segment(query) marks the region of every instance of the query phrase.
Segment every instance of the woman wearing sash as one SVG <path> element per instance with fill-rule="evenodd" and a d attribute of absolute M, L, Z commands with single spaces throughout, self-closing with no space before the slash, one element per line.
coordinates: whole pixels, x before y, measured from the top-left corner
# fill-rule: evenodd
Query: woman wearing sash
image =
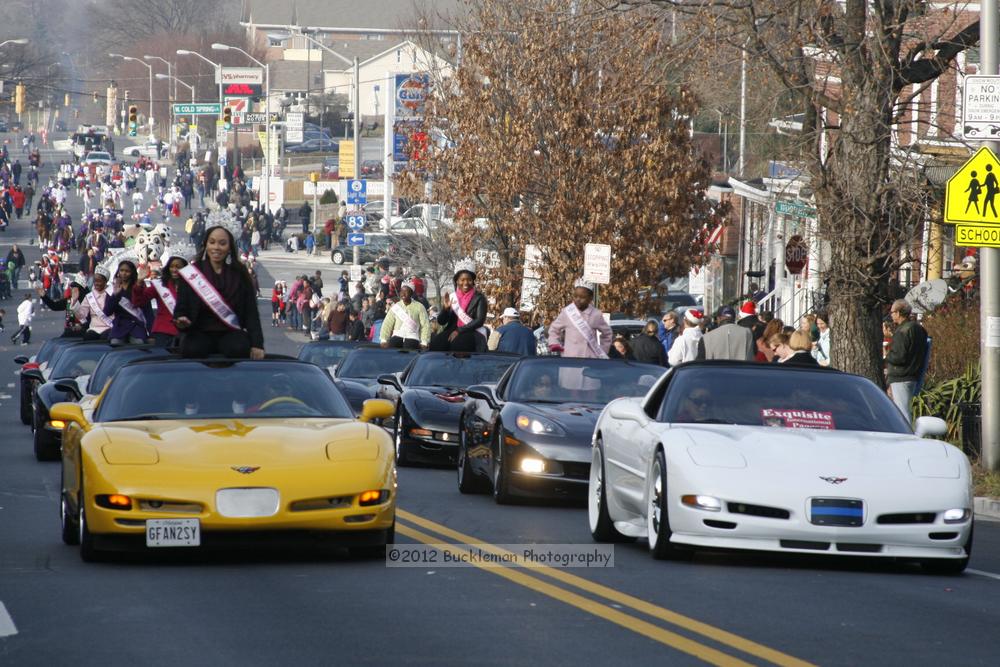
<path fill-rule="evenodd" d="M 264 358 L 263 335 L 254 287 L 247 269 L 240 263 L 234 234 L 226 225 L 239 229 L 239 223 L 227 215 L 220 215 L 215 221 L 211 215 L 207 226 L 203 246 L 196 260 L 181 270 L 175 313 L 175 324 L 181 333 L 181 353 L 186 358 L 203 358 L 219 353 L 228 358 L 247 358 L 260 359 Z"/>
<path fill-rule="evenodd" d="M 388 311 L 380 331 L 380 343 L 383 348 L 390 347 L 397 348 L 427 350 L 430 338 L 431 328 L 427 312 L 423 305 L 413 299 L 413 285 L 409 282 L 405 282 L 400 289 L 400 301 L 394 304 Z"/>
<path fill-rule="evenodd" d="M 83 297 L 80 303 L 72 310 L 78 322 L 90 321 L 88 327 L 84 334 L 84 340 L 107 339 L 113 323 L 113 318 L 105 314 L 104 309 L 109 295 L 106 290 L 110 271 L 104 266 L 98 266 L 95 270 L 93 280 L 93 289 Z"/>
<path fill-rule="evenodd" d="M 487 350 L 486 330 L 484 326 L 487 316 L 488 305 L 485 296 L 475 288 L 475 263 L 470 259 L 465 259 L 456 264 L 453 282 L 456 292 L 449 297 L 445 296 L 442 303 L 442 309 L 436 318 L 442 329 L 434 338 L 430 346 L 432 350 L 473 352 Z"/>
<path fill-rule="evenodd" d="M 591 358 L 606 359 L 613 340 L 613 333 L 602 313 L 591 305 L 594 294 L 593 284 L 580 279 L 574 285 L 573 302 L 564 308 L 550 326 L 548 332 L 549 349 L 554 352 L 559 352 L 566 357 Z"/>
<path fill-rule="evenodd" d="M 147 304 L 141 309 L 130 300 L 138 281 L 138 274 L 135 264 L 128 260 L 123 260 L 119 263 L 115 278 L 115 291 L 107 296 L 104 306 L 104 314 L 114 319 L 109 333 L 111 345 L 132 344 L 144 344 L 149 337 L 148 323 L 152 318 L 152 308 Z"/>
<path fill-rule="evenodd" d="M 132 302 L 138 306 L 143 307 L 155 300 L 157 305 L 155 320 L 151 328 L 152 337 L 156 346 L 163 347 L 172 347 L 175 343 L 178 332 L 173 320 L 177 302 L 178 284 L 181 280 L 178 272 L 189 263 L 183 257 L 175 256 L 169 258 L 162 270 L 162 279 L 148 279 L 148 269 L 144 268 L 140 270 L 140 279 L 133 290 Z"/>

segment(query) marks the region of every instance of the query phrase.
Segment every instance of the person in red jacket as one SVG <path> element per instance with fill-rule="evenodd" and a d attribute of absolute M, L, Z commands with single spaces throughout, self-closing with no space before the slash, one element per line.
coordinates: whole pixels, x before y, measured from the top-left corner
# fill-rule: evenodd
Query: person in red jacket
<path fill-rule="evenodd" d="M 21 219 L 25 205 L 25 195 L 23 191 L 20 187 L 16 186 L 11 189 L 11 195 L 13 206 L 17 219 Z"/>
<path fill-rule="evenodd" d="M 171 347 L 175 345 L 178 332 L 173 320 L 177 299 L 177 290 L 180 270 L 189 263 L 183 258 L 176 256 L 170 258 L 162 270 L 162 279 L 149 278 L 149 272 L 147 267 L 140 268 L 139 279 L 133 289 L 131 300 L 135 306 L 141 308 L 155 299 L 157 305 L 157 309 L 151 332 L 155 345 L 163 347 Z"/>

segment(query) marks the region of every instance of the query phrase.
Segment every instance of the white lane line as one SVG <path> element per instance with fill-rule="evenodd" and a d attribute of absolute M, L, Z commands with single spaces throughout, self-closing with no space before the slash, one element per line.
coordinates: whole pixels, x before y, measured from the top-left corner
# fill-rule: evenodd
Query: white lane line
<path fill-rule="evenodd" d="M 17 630 L 13 621 L 4 604 L 0 601 L 0 637 L 4 637 L 17 634 Z"/>
<path fill-rule="evenodd" d="M 970 574 L 989 578 L 997 580 L 1000 580 L 1000 574 L 977 570 L 975 569 L 967 568 L 965 571 Z"/>

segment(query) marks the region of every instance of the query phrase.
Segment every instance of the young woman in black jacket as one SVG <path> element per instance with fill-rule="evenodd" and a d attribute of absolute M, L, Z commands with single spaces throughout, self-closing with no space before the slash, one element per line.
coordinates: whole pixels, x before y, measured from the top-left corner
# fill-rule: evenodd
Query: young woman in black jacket
<path fill-rule="evenodd" d="M 175 323 L 181 334 L 181 355 L 188 358 L 204 358 L 213 354 L 221 354 L 225 357 L 263 359 L 265 352 L 255 289 L 248 271 L 240 261 L 233 233 L 222 222 L 207 227 L 204 243 L 197 258 L 182 270 L 175 313 Z"/>
<path fill-rule="evenodd" d="M 487 351 L 487 333 L 484 325 L 488 314 L 488 304 L 485 296 L 475 288 L 476 275 L 474 263 L 470 260 L 464 260 L 457 263 L 453 281 L 456 290 L 454 294 L 444 296 L 441 311 L 436 319 L 443 330 L 431 340 L 430 349 L 442 351 Z"/>

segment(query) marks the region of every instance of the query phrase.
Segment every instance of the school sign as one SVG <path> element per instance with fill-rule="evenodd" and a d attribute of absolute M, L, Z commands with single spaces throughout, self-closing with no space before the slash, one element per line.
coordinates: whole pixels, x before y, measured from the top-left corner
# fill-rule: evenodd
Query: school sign
<path fill-rule="evenodd" d="M 973 247 L 996 246 L 1000 237 L 1000 160 L 988 147 L 981 147 L 946 183 L 943 215 L 945 223 L 956 224 L 956 245 Z"/>

